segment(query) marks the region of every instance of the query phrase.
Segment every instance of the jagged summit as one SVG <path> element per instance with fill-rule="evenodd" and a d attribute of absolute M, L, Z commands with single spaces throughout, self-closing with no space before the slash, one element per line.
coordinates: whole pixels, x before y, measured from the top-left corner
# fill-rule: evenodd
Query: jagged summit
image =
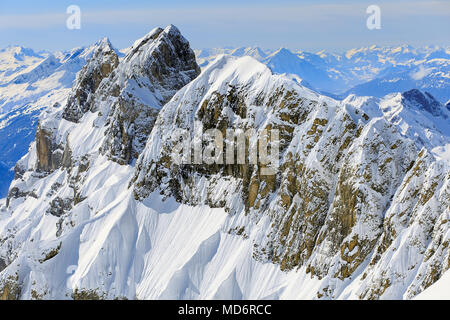
<path fill-rule="evenodd" d="M 109 38 L 107 37 L 105 37 L 103 38 L 96 43 L 96 45 L 101 46 L 105 46 L 112 47 L 112 45 Z"/>
<path fill-rule="evenodd" d="M 181 33 L 177 27 L 173 25 L 170 25 L 163 29 L 159 27 L 152 29 L 150 32 L 140 39 L 136 40 L 132 46 L 129 50 L 125 60 L 129 60 L 133 56 L 147 44 L 151 44 L 157 40 L 159 37 L 160 39 L 165 38 L 173 38 L 178 37 L 182 38 L 183 43 L 188 41 L 181 35 Z"/>
<path fill-rule="evenodd" d="M 169 89 L 174 86 L 178 87 L 182 83 L 176 84 L 178 75 L 177 71 L 179 68 L 181 72 L 180 76 L 185 76 L 182 82 L 188 81 L 189 78 L 194 77 L 200 73 L 200 70 L 196 63 L 194 54 L 189 45 L 189 43 L 175 26 L 169 25 L 165 29 L 159 28 L 155 28 L 143 38 L 137 41 L 129 51 L 120 67 L 122 73 L 126 73 L 130 77 L 136 78 L 141 75 L 145 76 L 153 82 L 158 84 L 164 89 Z M 163 99 L 162 103 L 167 102 L 167 98 L 172 96 L 173 92 L 164 93 L 162 89 Z M 174 78 L 171 74 L 172 69 L 177 74 Z"/>
<path fill-rule="evenodd" d="M 154 29 L 145 37 L 136 43 L 118 66 L 116 72 L 110 76 L 99 90 L 100 101 L 93 110 L 100 110 L 104 100 L 110 100 L 113 96 L 111 117 L 109 121 L 111 125 L 106 134 L 106 139 L 102 148 L 102 152 L 108 153 L 110 157 L 121 163 L 136 159 L 144 146 L 160 108 L 171 99 L 176 92 L 200 74 L 200 69 L 196 62 L 195 55 L 190 47 L 189 43 L 175 26 L 171 25 L 164 29 L 160 28 Z"/>
<path fill-rule="evenodd" d="M 148 41 L 149 39 L 153 39 L 159 35 L 163 30 L 161 27 L 156 27 L 149 32 L 143 37 L 139 39 L 137 39 L 129 49 L 130 52 L 138 47 L 143 43 L 149 42 Z"/>
<path fill-rule="evenodd" d="M 71 94 L 68 99 L 67 104 L 62 115 L 62 117 L 66 120 L 74 122 L 78 122 L 85 113 L 93 107 L 94 99 L 94 95 L 102 80 L 108 77 L 111 73 L 119 64 L 119 58 L 116 51 L 107 37 L 97 42 L 91 58 L 77 76 L 76 82 Z"/>
<path fill-rule="evenodd" d="M 14 176 L 12 169 L 17 161 L 28 152 L 30 143 L 34 141 L 39 115 L 43 112 L 52 112 L 55 106 L 64 106 L 66 102 L 78 73 L 92 56 L 95 47 L 99 47 L 100 41 L 98 43 L 64 52 L 57 52 L 53 53 L 34 50 L 34 54 L 22 48 L 12 47 L 0 51 L 0 150 L 2 150 L 0 158 L 0 169 L 1 173 L 0 183 L 4 186 L 0 188 L 0 197 L 6 197 L 7 189 Z M 15 51 L 20 52 L 22 60 L 17 60 L 11 53 Z"/>
<path fill-rule="evenodd" d="M 171 24 L 167 26 L 164 30 L 164 32 L 168 34 L 173 36 L 174 35 L 181 35 L 181 33 L 180 31 L 175 25 Z"/>
<path fill-rule="evenodd" d="M 66 120 L 77 122 L 87 110 L 94 109 L 94 105 L 87 105 L 89 96 L 94 94 L 103 79 L 108 78 L 114 69 L 118 68 L 117 74 L 106 82 L 101 91 L 102 96 L 117 96 L 116 88 L 120 87 L 125 89 L 132 79 L 141 87 L 147 86 L 155 97 L 154 101 L 146 101 L 158 109 L 173 93 L 165 90 L 182 85 L 177 83 L 177 67 L 184 68 L 182 83 L 200 70 L 195 64 L 195 59 L 189 55 L 189 44 L 174 25 L 170 25 L 164 29 L 160 28 L 155 28 L 143 38 L 136 42 L 119 65 L 118 51 L 114 48 L 107 37 L 97 43 L 95 52 L 92 58 L 83 69 L 78 76 L 75 93 L 76 99 L 70 98 L 63 116 Z M 175 77 L 170 76 L 170 68 L 174 69 Z M 153 87 L 158 83 L 161 85 L 160 91 Z M 179 60 L 183 55 L 186 61 Z M 186 67 L 181 66 L 186 62 Z M 129 95 L 124 99 L 130 99 Z"/>
<path fill-rule="evenodd" d="M 390 123 L 404 136 L 414 141 L 418 148 L 426 147 L 436 157 L 441 157 L 439 149 L 443 146 L 450 144 L 450 127 L 448 124 L 450 116 L 448 110 L 428 93 L 417 90 L 410 90 L 403 93 L 396 93 L 390 94 L 382 98 L 367 96 L 362 97 L 352 94 L 346 97 L 342 102 L 343 104 L 350 105 L 358 110 L 358 112 L 363 112 L 371 118 L 376 118 L 383 117 Z"/>
<path fill-rule="evenodd" d="M 105 37 L 103 38 L 94 44 L 94 50 L 96 51 L 100 49 L 110 51 L 114 51 L 119 58 L 122 57 L 123 57 L 123 53 L 122 53 L 116 48 L 113 45 L 108 37 Z"/>

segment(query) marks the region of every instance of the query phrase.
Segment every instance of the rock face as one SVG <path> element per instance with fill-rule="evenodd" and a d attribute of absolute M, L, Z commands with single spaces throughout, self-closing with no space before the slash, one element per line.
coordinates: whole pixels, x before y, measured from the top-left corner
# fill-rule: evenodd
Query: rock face
<path fill-rule="evenodd" d="M 138 157 L 144 146 L 160 108 L 173 96 L 175 92 L 198 75 L 200 71 L 195 61 L 195 56 L 188 43 L 173 25 L 165 29 L 157 28 L 135 43 L 130 52 L 120 63 L 118 56 L 108 39 L 100 41 L 91 58 L 79 73 L 74 87 L 60 117 L 65 120 L 76 123 L 88 112 L 98 112 L 100 117 L 104 117 L 106 130 L 101 152 L 121 164 L 125 164 Z M 36 134 L 37 170 L 44 172 L 51 172 L 63 166 L 69 167 L 71 163 L 71 150 L 64 137 L 55 137 L 57 128 L 51 121 L 48 125 L 40 124 Z"/>
<path fill-rule="evenodd" d="M 89 62 L 85 65 L 78 75 L 76 81 L 76 85 L 68 99 L 67 104 L 62 115 L 63 119 L 74 122 L 78 122 L 85 113 L 90 110 L 94 101 L 94 95 L 102 80 L 108 77 L 111 73 L 119 64 L 119 58 L 108 39 L 104 38 L 100 43 Z"/>
<path fill-rule="evenodd" d="M 195 56 L 188 43 L 176 27 L 170 26 L 165 29 L 157 28 L 135 43 L 129 54 L 119 62 L 118 53 L 107 39 L 98 42 L 92 50 L 92 56 L 77 76 L 75 84 L 64 106 L 56 103 L 53 109 L 48 111 L 51 115 L 43 118 L 39 123 L 36 133 L 35 149 L 36 157 L 26 157 L 15 166 L 16 178 L 22 179 L 25 172 L 35 171 L 40 175 L 48 175 L 61 168 L 65 169 L 73 174 L 70 186 L 73 194 L 51 200 L 51 208 L 47 211 L 57 216 L 70 209 L 73 203 L 81 200 L 77 191 L 81 184 L 84 176 L 96 154 L 100 153 L 121 164 L 125 164 L 137 158 L 144 146 L 160 108 L 183 86 L 197 76 L 201 72 L 195 61 Z M 13 186 L 8 194 L 8 205 L 11 198 L 16 198 L 33 192 L 23 192 Z M 92 127 L 87 129 L 80 121 L 85 115 L 95 117 L 94 112 L 97 116 Z M 78 150 L 73 151 L 70 140 L 77 140 L 81 136 L 90 139 L 88 143 L 74 143 Z M 29 162 L 34 160 L 35 164 L 31 168 Z M 62 202 L 64 210 L 60 211 Z"/>
<path fill-rule="evenodd" d="M 0 272 L 4 270 L 6 268 L 6 264 L 1 258 L 0 260 Z"/>
<path fill-rule="evenodd" d="M 128 163 L 133 159 L 137 159 L 145 144 L 161 107 L 181 88 L 200 74 L 200 70 L 196 62 L 194 52 L 190 49 L 189 44 L 175 26 L 170 26 L 165 29 L 158 28 L 149 33 L 146 37 L 137 41 L 130 50 L 129 54 L 125 57 L 116 74 L 110 78 L 100 90 L 100 96 L 108 101 L 109 97 L 116 97 L 112 105 L 112 110 L 108 119 L 109 127 L 106 133 L 106 138 L 101 150 L 110 158 L 122 164 Z M 149 92 L 142 95 L 142 88 L 147 88 Z"/>
<path fill-rule="evenodd" d="M 173 25 L 163 29 L 157 28 L 135 43 L 126 56 L 118 61 L 112 46 L 106 41 L 82 70 L 68 100 L 41 118 L 36 139 L 27 155 L 19 161 L 7 204 L 0 216 L 0 259 L 9 263 L 0 273 L 0 296 L 7 298 L 38 299 L 47 298 L 100 299 L 230 299 L 299 298 L 318 299 L 355 298 L 359 299 L 412 298 L 436 281 L 449 269 L 450 173 L 448 161 L 440 150 L 450 142 L 445 122 L 449 115 L 444 106 L 434 104 L 433 98 L 420 92 L 409 92 L 380 99 L 351 96 L 340 102 L 314 92 L 282 75 L 275 75 L 264 65 L 251 58 L 220 57 L 209 65 L 201 74 L 188 43 Z M 195 161 L 197 151 L 202 157 L 209 152 L 210 137 L 200 141 L 198 134 L 213 129 L 225 136 L 223 155 L 234 157 L 243 152 L 245 162 L 218 162 L 220 152 L 214 152 L 216 162 Z M 261 144 L 261 139 L 268 139 L 271 151 L 279 149 L 279 162 L 264 162 L 259 149 L 257 162 L 252 161 L 252 149 Z M 181 132 L 198 146 L 181 163 L 176 161 Z M 245 137 L 243 151 L 232 150 L 227 132 L 255 132 Z"/>
<path fill-rule="evenodd" d="M 37 214 L 41 218 L 57 219 L 54 223 L 54 234 L 57 238 L 64 237 L 65 232 L 77 224 L 71 217 L 74 209 L 78 204 L 85 203 L 90 193 L 85 187 L 90 179 L 90 172 L 96 168 L 95 163 L 100 163 L 108 159 L 124 165 L 137 158 L 143 148 L 160 109 L 182 87 L 199 75 L 200 71 L 188 42 L 174 25 L 164 29 L 156 28 L 143 38 L 135 42 L 128 55 L 121 59 L 109 41 L 105 39 L 98 43 L 91 58 L 77 76 L 76 82 L 66 102 L 61 104 L 57 104 L 42 117 L 36 133 L 36 141 L 32 144 L 29 154 L 19 161 L 16 166 L 16 178 L 10 190 L 7 204 L 8 210 L 14 211 L 16 201 L 27 198 L 42 199 L 46 204 L 40 209 L 34 208 L 44 214 Z M 16 242 L 17 237 L 7 232 L 2 232 L 2 239 L 14 247 L 3 246 L 0 255 L 14 260 L 15 253 L 25 249 L 20 242 Z M 9 297 L 21 295 L 22 280 L 6 274 L 2 281 L 3 295 Z M 42 257 L 37 260 L 41 264 L 57 259 L 62 245 L 60 244 L 43 250 Z M 28 293 L 33 299 L 50 293 L 40 291 L 38 295 L 34 289 Z M 45 181 L 44 189 L 37 187 L 32 181 Z M 77 297 L 84 295 L 83 290 L 74 290 L 73 295 Z M 129 172 L 129 166 L 122 169 L 116 168 L 116 172 Z M 28 226 L 18 232 L 23 235 L 29 231 Z M 128 185 L 124 180 L 122 186 Z"/>
<path fill-rule="evenodd" d="M 37 170 L 41 171 L 48 172 L 52 171 L 60 167 L 62 158 L 62 151 L 58 149 L 53 143 L 53 133 L 45 128 L 38 127 L 36 134 L 36 143 L 38 163 L 37 164 Z"/>

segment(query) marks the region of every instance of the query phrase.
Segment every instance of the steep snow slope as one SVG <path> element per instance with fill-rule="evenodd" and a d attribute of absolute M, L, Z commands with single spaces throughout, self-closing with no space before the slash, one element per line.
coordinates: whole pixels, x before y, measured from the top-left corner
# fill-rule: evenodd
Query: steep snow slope
<path fill-rule="evenodd" d="M 57 220 L 56 232 L 49 231 L 59 238 L 67 226 L 61 217 L 71 210 L 74 205 L 84 203 L 87 197 L 94 194 L 97 202 L 99 193 L 105 195 L 104 202 L 99 207 L 109 206 L 114 198 L 120 202 L 127 198 L 127 194 L 119 191 L 125 190 L 127 185 L 126 180 L 131 176 L 132 166 L 121 166 L 113 161 L 125 164 L 139 153 L 137 139 L 146 140 L 145 133 L 150 131 L 153 121 L 145 115 L 151 113 L 156 115 L 158 110 L 178 89 L 198 75 L 199 69 L 188 43 L 174 26 L 170 26 L 165 29 L 157 28 L 138 41 L 118 65 L 115 53 L 108 41 L 103 41 L 93 54 L 92 58 L 78 75 L 77 82 L 66 104 L 49 111 L 41 119 L 36 136 L 36 142 L 32 144 L 30 152 L 16 165 L 16 174 L 18 178 L 11 187 L 7 204 L 11 208 L 18 205 L 17 209 L 27 215 L 32 211 L 30 218 L 35 222 L 39 221 L 48 226 L 55 224 L 45 222 L 48 218 Z M 1 234 L 14 242 L 22 237 L 34 237 L 33 222 L 17 233 L 10 231 L 9 226 L 13 225 L 20 228 L 13 212 L 2 226 Z M 45 198 L 43 206 L 37 205 L 12 203 L 26 195 L 33 199 L 36 193 Z M 2 250 L 2 261 L 13 262 L 15 255 L 6 244 Z M 49 280 L 52 289 L 50 294 L 61 297 L 62 292 L 58 282 L 55 278 Z M 8 295 L 12 292 L 8 286 L 10 275 L 3 273 L 7 285 L 3 290 L 3 294 Z M 99 75 L 99 84 L 91 86 L 89 80 L 94 75 Z M 118 134 L 112 130 L 117 126 L 124 139 L 114 140 Z M 110 294 L 131 296 L 128 292 L 121 291 Z M 115 150 L 131 151 L 116 156 Z M 130 236 L 135 237 L 134 230 L 130 228 Z M 82 211 L 82 221 L 86 218 L 86 212 Z M 120 192 L 111 193 L 110 187 Z M 17 243 L 19 252 L 23 244 Z M 70 256 L 76 260 L 77 253 Z M 40 295 L 44 287 L 40 287 Z M 75 120 L 71 115 L 77 115 Z M 125 257 L 124 263 L 129 263 Z M 96 71 L 108 71 L 103 73 Z"/>
<path fill-rule="evenodd" d="M 108 42 L 97 50 L 79 75 L 68 99 L 41 117 L 36 139 L 28 153 L 16 166 L 16 178 L 0 213 L 0 297 L 44 299 L 128 298 L 149 299 L 179 298 L 194 299 L 301 299 L 359 299 L 412 298 L 438 280 L 449 267 L 449 231 L 450 177 L 448 160 L 435 158 L 433 151 L 447 141 L 446 131 L 437 125 L 449 112 L 421 91 L 381 99 L 351 97 L 342 103 L 321 95 L 282 75 L 273 74 L 268 67 L 249 57 L 220 56 L 200 73 L 188 43 L 175 27 L 157 28 L 138 41 L 117 64 L 113 49 Z M 265 166 L 244 164 L 179 165 L 173 161 L 178 129 L 187 129 L 191 138 L 200 129 L 230 129 L 280 130 L 280 165 L 275 175 L 262 175 Z M 410 115 L 418 111 L 425 113 L 430 125 L 423 129 Z M 424 141 L 414 139 L 420 133 Z"/>

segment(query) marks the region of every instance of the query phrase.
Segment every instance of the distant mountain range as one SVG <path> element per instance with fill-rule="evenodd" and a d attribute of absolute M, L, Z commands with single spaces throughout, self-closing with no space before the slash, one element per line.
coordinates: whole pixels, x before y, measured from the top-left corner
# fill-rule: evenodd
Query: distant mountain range
<path fill-rule="evenodd" d="M 373 46 L 350 50 L 342 54 L 330 53 L 323 51 L 312 53 L 282 48 L 278 50 L 263 50 L 257 47 L 195 50 L 200 67 L 205 67 L 219 55 L 224 54 L 235 56 L 251 56 L 261 62 L 265 63 L 273 72 L 280 73 L 293 74 L 304 80 L 313 88 L 322 93 L 341 99 L 351 94 L 381 97 L 394 92 L 401 92 L 413 89 L 419 89 L 430 92 L 435 98 L 444 103 L 450 98 L 450 50 L 438 47 L 415 48 L 405 45 L 396 47 L 383 47 Z"/>

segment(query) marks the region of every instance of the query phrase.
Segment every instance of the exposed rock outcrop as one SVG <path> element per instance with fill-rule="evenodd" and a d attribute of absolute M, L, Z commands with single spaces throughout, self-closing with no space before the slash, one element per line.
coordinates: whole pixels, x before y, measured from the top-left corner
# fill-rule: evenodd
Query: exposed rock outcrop
<path fill-rule="evenodd" d="M 43 172 L 51 172 L 57 169 L 62 166 L 63 155 L 64 151 L 59 146 L 55 144 L 54 139 L 53 132 L 49 129 L 45 128 L 40 125 L 39 124 L 36 133 L 36 141 L 37 163 L 37 170 Z"/>
<path fill-rule="evenodd" d="M 115 50 L 112 46 L 109 40 L 105 38 L 97 44 L 97 47 L 92 57 L 82 69 L 77 76 L 76 83 L 68 100 L 62 116 L 65 119 L 72 122 L 78 122 L 85 113 L 93 107 L 95 93 L 103 79 L 107 78 L 115 70 L 119 63 L 119 59 Z"/>
<path fill-rule="evenodd" d="M 0 272 L 4 270 L 7 266 L 4 260 L 0 258 Z"/>

